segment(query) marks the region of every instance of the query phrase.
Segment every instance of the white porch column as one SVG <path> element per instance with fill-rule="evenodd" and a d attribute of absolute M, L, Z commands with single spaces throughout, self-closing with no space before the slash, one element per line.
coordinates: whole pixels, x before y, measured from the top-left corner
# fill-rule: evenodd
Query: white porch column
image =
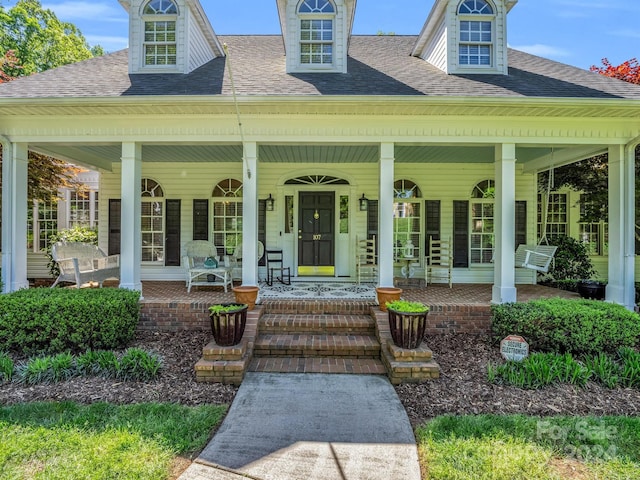
<path fill-rule="evenodd" d="M 635 306 L 635 199 L 635 191 L 636 187 L 635 172 L 635 155 L 636 145 L 630 145 L 625 150 L 625 174 L 623 175 L 625 183 L 625 205 L 624 228 L 625 246 L 624 261 L 625 265 L 624 276 L 624 306 L 628 309 L 633 311 Z"/>
<path fill-rule="evenodd" d="M 132 142 L 124 142 L 122 147 L 121 198 L 121 248 L 120 257 L 121 271 L 120 288 L 142 291 L 141 276 L 141 181 L 142 155 L 141 144 Z"/>
<path fill-rule="evenodd" d="M 3 291 L 6 293 L 29 287 L 27 276 L 27 184 L 28 160 L 28 144 L 3 142 L 2 191 L 2 271 Z"/>
<path fill-rule="evenodd" d="M 608 150 L 608 227 L 609 233 L 608 242 L 609 246 L 608 257 L 608 283 L 606 289 L 606 300 L 612 302 L 620 304 L 625 304 L 625 234 L 626 230 L 625 223 L 625 205 L 627 184 L 628 180 L 624 178 L 625 170 L 624 146 L 618 145 L 611 145 Z M 633 226 L 636 220 L 631 220 Z"/>
<path fill-rule="evenodd" d="M 394 143 L 380 143 L 379 183 L 378 255 L 379 267 L 379 286 L 384 287 L 390 287 L 394 286 L 394 276 L 393 272 L 394 268 L 393 247 L 393 211 L 394 189 Z"/>
<path fill-rule="evenodd" d="M 242 245 L 243 249 L 242 268 L 242 284 L 248 286 L 258 286 L 258 280 L 258 199 L 257 184 L 258 172 L 257 143 L 253 142 L 247 142 L 243 144 L 243 206 Z"/>
<path fill-rule="evenodd" d="M 515 286 L 515 261 L 514 257 L 515 243 L 515 144 L 502 144 L 495 147 L 495 167 L 496 189 L 494 218 L 495 234 L 494 257 L 494 284 L 492 290 L 492 303 L 516 302 L 517 292 Z"/>

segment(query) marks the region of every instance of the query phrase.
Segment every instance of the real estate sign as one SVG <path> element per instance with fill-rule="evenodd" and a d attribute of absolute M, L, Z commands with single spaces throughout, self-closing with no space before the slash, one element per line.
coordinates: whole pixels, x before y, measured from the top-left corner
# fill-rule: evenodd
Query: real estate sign
<path fill-rule="evenodd" d="M 502 355 L 506 360 L 521 361 L 529 355 L 529 345 L 523 337 L 518 335 L 509 335 L 502 340 L 500 344 L 500 351 Z"/>

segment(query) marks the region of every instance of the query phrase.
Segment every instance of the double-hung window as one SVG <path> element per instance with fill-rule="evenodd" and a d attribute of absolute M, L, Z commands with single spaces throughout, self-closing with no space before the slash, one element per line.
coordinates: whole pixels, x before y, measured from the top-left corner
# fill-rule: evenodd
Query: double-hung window
<path fill-rule="evenodd" d="M 212 194 L 213 198 L 213 239 L 215 246 L 224 248 L 224 254 L 233 255 L 237 246 L 242 243 L 243 197 L 243 189 L 242 182 L 235 179 L 229 178 L 220 182 L 215 186 Z"/>
<path fill-rule="evenodd" d="M 405 179 L 394 181 L 393 237 L 394 245 L 394 257 L 395 261 L 413 257 L 417 259 L 421 258 L 423 249 L 421 222 L 421 192 L 418 186 L 412 181 Z"/>
<path fill-rule="evenodd" d="M 459 27 L 458 61 L 460 66 L 484 66 L 488 67 L 492 66 L 493 49 L 494 35 L 493 37 L 494 11 L 492 6 L 487 2 L 483 0 L 465 0 L 458 7 Z"/>
<path fill-rule="evenodd" d="M 493 260 L 495 239 L 494 220 L 495 185 L 493 180 L 489 179 L 477 184 L 474 188 L 471 197 L 471 203 L 470 254 L 471 264 L 490 264 Z"/>
<path fill-rule="evenodd" d="M 540 194 L 538 196 L 537 218 L 538 228 L 538 238 L 542 238 L 543 230 L 545 231 L 547 240 L 551 241 L 559 236 L 563 236 L 568 235 L 568 205 L 566 193 L 551 193 L 546 197 Z"/>
<path fill-rule="evenodd" d="M 150 179 L 142 178 L 141 221 L 142 253 L 142 262 L 160 262 L 164 261 L 164 197 L 163 189 L 158 183 Z"/>
<path fill-rule="evenodd" d="M 328 0 L 303 0 L 298 8 L 298 12 L 300 23 L 300 65 L 305 66 L 330 67 L 334 64 L 335 32 L 335 17 L 336 9 L 332 2 Z"/>
<path fill-rule="evenodd" d="M 177 65 L 177 45 L 176 32 L 177 6 L 170 0 L 152 0 L 146 4 L 143 11 L 144 23 L 144 65 L 153 66 Z"/>

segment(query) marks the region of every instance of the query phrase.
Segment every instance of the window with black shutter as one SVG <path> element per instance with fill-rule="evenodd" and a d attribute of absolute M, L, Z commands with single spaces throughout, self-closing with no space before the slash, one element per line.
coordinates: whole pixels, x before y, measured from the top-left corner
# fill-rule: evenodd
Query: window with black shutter
<path fill-rule="evenodd" d="M 108 254 L 111 255 L 120 254 L 121 238 L 121 199 L 109 199 L 108 226 Z"/>
<path fill-rule="evenodd" d="M 515 201 L 515 243 L 516 249 L 518 245 L 527 243 L 527 201 Z"/>
<path fill-rule="evenodd" d="M 192 240 L 209 240 L 209 199 L 193 199 L 193 231 Z"/>
<path fill-rule="evenodd" d="M 181 237 L 180 233 L 181 225 L 181 200 L 177 199 L 167 199 L 165 202 L 166 213 L 165 222 L 165 230 L 166 234 L 165 245 L 165 266 L 180 266 L 180 241 Z"/>

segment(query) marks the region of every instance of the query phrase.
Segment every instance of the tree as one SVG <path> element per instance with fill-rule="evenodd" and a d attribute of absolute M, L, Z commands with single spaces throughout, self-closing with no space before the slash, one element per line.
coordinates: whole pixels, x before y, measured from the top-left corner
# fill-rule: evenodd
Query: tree
<path fill-rule="evenodd" d="M 78 28 L 73 24 L 59 20 L 51 10 L 44 9 L 39 0 L 19 0 L 14 7 L 8 10 L 0 6 L 0 55 L 5 55 L 9 50 L 13 50 L 21 65 L 20 69 L 5 65 L 5 74 L 15 77 L 44 71 L 49 69 L 87 59 L 94 56 L 86 40 Z M 102 49 L 97 47 L 95 53 L 102 53 Z"/>
<path fill-rule="evenodd" d="M 20 68 L 18 60 L 13 50 L 8 50 L 0 59 L 0 83 L 5 83 L 14 79 L 15 77 L 11 76 L 6 72 L 15 71 Z"/>
<path fill-rule="evenodd" d="M 95 54 L 100 55 L 104 53 L 100 46 L 90 48 L 79 29 L 72 24 L 60 21 L 51 10 L 44 9 L 38 0 L 19 0 L 15 6 L 7 11 L 0 5 L 0 83 L 7 82 L 19 77 L 90 58 Z M 56 197 L 60 188 L 80 188 L 80 184 L 75 179 L 75 174 L 81 170 L 55 158 L 29 152 L 28 199 L 48 202 Z M 0 145 L 0 166 L 2 161 L 2 149 Z"/>
<path fill-rule="evenodd" d="M 629 60 L 628 60 L 617 66 L 612 65 L 605 57 L 602 61 L 603 66 L 599 67 L 594 65 L 590 67 L 591 71 L 599 73 L 605 76 L 619 79 L 631 83 L 640 84 L 640 65 L 635 57 Z"/>
<path fill-rule="evenodd" d="M 580 221 L 589 223 L 603 221 L 608 221 L 608 154 L 603 154 L 558 168 L 554 172 L 554 189 L 566 186 L 584 193 L 581 197 L 582 212 Z M 616 78 L 631 83 L 640 84 L 640 65 L 637 59 L 633 58 L 617 66 L 611 64 L 605 57 L 602 61 L 603 67 L 591 66 L 590 70 L 605 76 Z M 636 239 L 640 241 L 640 190 L 636 187 Z M 640 146 L 635 150 L 635 160 L 636 178 L 640 177 Z M 541 191 L 545 189 L 547 184 L 547 174 L 539 175 L 539 186 Z"/>

